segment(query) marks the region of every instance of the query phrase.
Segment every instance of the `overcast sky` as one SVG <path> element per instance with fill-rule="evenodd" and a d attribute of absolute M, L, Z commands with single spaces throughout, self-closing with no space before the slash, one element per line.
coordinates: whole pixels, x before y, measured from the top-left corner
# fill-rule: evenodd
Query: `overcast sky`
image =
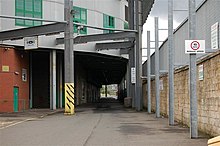
<path fill-rule="evenodd" d="M 146 22 L 144 26 L 143 36 L 142 43 L 142 47 L 145 48 L 147 47 L 147 42 L 146 44 L 147 38 L 147 32 L 148 30 L 151 31 L 151 39 L 153 42 L 154 38 L 154 17 L 159 17 L 159 29 L 167 29 L 168 27 L 168 20 L 167 22 L 168 16 L 168 0 L 155 0 L 155 2 Z M 174 29 L 180 25 L 186 18 L 188 16 L 188 12 L 186 11 L 174 11 Z M 174 10 L 187 10 L 188 8 L 188 0 L 172 0 L 174 1 L 173 6 L 174 4 Z M 162 30 L 160 31 L 159 32 L 159 41 L 164 41 L 167 37 L 168 31 L 166 30 Z M 204 0 L 196 0 L 196 6 L 200 5 Z M 146 56 L 146 50 L 143 50 L 143 56 Z M 151 43 L 151 47 L 154 47 L 154 43 Z M 145 57 L 144 60 L 146 59 Z"/>

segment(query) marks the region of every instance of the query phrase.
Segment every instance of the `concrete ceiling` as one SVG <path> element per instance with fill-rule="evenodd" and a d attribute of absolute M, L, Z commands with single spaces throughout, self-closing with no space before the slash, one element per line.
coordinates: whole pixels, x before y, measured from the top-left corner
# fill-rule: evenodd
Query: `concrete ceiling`
<path fill-rule="evenodd" d="M 87 71 L 88 81 L 99 86 L 104 85 L 115 84 L 119 84 L 123 78 L 126 72 L 127 68 L 127 64 L 128 60 L 122 57 L 114 56 L 103 54 L 91 52 L 81 52 L 75 51 L 75 60 L 80 63 L 81 66 Z"/>

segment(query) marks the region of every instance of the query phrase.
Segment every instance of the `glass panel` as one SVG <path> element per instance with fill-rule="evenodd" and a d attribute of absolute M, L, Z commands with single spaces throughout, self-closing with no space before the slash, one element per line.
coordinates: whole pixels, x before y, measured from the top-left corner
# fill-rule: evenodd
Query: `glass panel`
<path fill-rule="evenodd" d="M 76 7 L 74 7 L 74 13 L 75 11 L 74 18 L 79 19 L 80 19 L 80 8 Z"/>
<path fill-rule="evenodd" d="M 24 25 L 24 20 L 20 19 L 16 19 L 15 23 L 17 24 L 15 25 Z"/>
<path fill-rule="evenodd" d="M 38 12 L 42 13 L 42 0 L 34 0 L 34 12 Z"/>
<path fill-rule="evenodd" d="M 81 9 L 81 18 L 82 20 L 86 20 L 86 10 L 85 9 Z"/>
<path fill-rule="evenodd" d="M 25 20 L 25 25 L 29 26 L 33 26 L 33 21 L 31 20 Z M 32 17 L 33 16 L 32 13 L 25 13 L 25 17 Z"/>
<path fill-rule="evenodd" d="M 41 21 L 34 21 L 34 26 L 38 26 L 43 24 L 42 23 Z"/>
<path fill-rule="evenodd" d="M 16 16 L 24 16 L 24 12 L 22 11 L 17 11 L 16 14 Z"/>
<path fill-rule="evenodd" d="M 16 0 L 16 9 L 24 10 L 24 0 Z"/>
<path fill-rule="evenodd" d="M 25 0 L 25 11 L 29 11 L 33 12 L 33 5 L 32 0 Z"/>
<path fill-rule="evenodd" d="M 34 21 L 34 26 L 38 26 L 43 24 L 42 23 L 41 21 Z M 39 13 L 35 13 L 34 16 L 34 18 L 41 18 L 41 14 Z"/>

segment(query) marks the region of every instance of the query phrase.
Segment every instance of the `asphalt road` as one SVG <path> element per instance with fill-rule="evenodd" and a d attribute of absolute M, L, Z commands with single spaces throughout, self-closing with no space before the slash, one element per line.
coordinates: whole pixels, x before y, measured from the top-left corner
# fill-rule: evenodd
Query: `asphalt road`
<path fill-rule="evenodd" d="M 106 108 L 102 107 L 100 108 L 90 107 L 78 108 L 75 116 L 67 116 L 61 113 L 56 114 L 23 122 L 17 124 L 6 128 L 0 129 L 0 146 L 64 146 L 134 146 L 192 146 L 196 145 L 203 146 L 207 146 L 207 139 L 203 138 L 197 139 L 189 139 L 189 129 L 183 128 L 176 126 L 171 127 L 167 126 L 167 118 L 162 118 L 156 119 L 154 114 L 149 115 L 145 112 L 140 112 L 138 113 L 132 110 L 123 108 L 118 104 L 114 104 L 113 106 Z"/>

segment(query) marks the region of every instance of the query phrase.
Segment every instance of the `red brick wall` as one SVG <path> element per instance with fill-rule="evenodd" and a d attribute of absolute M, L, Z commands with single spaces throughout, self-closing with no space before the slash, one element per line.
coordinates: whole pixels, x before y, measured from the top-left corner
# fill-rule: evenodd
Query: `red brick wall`
<path fill-rule="evenodd" d="M 19 111 L 25 109 L 23 108 L 27 109 L 29 106 L 29 57 L 28 52 L 26 52 L 22 50 L 16 50 L 12 48 L 7 49 L 7 50 L 3 48 L 0 48 L 0 112 L 12 112 L 14 111 L 13 106 L 13 88 L 18 86 L 19 90 Z M 22 68 L 27 69 L 27 80 L 26 82 L 22 81 Z M 2 70 L 2 65 L 9 66 L 9 72 L 3 72 Z M 14 73 L 16 72 L 17 74 Z"/>

